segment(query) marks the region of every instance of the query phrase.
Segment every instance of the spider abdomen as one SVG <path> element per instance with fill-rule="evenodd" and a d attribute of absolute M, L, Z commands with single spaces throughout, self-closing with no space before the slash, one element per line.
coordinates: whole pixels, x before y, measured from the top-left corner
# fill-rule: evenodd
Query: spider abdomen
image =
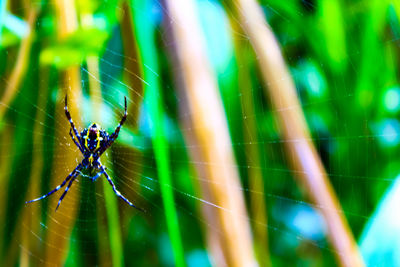
<path fill-rule="evenodd" d="M 85 129 L 81 132 L 81 135 L 83 139 L 84 145 L 85 150 L 92 152 L 100 148 L 106 144 L 108 137 L 108 133 L 103 130 L 101 130 L 99 126 L 95 123 L 93 123 L 89 128 Z"/>

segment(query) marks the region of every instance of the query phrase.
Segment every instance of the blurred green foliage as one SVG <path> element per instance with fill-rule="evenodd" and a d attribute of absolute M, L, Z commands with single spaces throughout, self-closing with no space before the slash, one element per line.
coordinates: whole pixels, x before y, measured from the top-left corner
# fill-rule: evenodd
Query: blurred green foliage
<path fill-rule="evenodd" d="M 129 95 L 129 106 L 140 107 L 138 117 L 129 117 L 116 144 L 104 159 L 113 171 L 117 186 L 147 210 L 145 214 L 129 210 L 118 199 L 113 208 L 99 208 L 97 199 L 112 197 L 82 178 L 79 186 L 78 213 L 71 236 L 65 236 L 70 246 L 65 258 L 68 266 L 108 265 L 147 266 L 170 266 L 175 265 L 204 266 L 212 264 L 207 245 L 207 233 L 212 226 L 201 215 L 201 196 L 196 179 L 206 179 L 195 176 L 193 160 L 183 136 L 192 129 L 183 128 L 180 116 L 188 116 L 188 112 L 179 115 L 180 103 L 185 101 L 177 91 L 180 68 L 174 58 L 174 46 L 168 26 L 169 19 L 162 1 L 112 1 L 85 0 L 75 1 L 80 29 L 59 41 L 53 2 L 33 1 L 32 5 L 42 9 L 34 26 L 35 38 L 29 58 L 27 71 L 13 101 L 6 104 L 6 114 L 1 120 L 0 149 L 11 149 L 2 153 L 0 160 L 0 186 L 5 194 L 0 203 L 3 214 L 0 251 L 0 262 L 22 263 L 19 254 L 29 252 L 29 260 L 40 266 L 45 257 L 48 220 L 55 220 L 52 207 L 47 207 L 47 199 L 38 204 L 41 212 L 31 219 L 41 228 L 37 231 L 28 231 L 28 238 L 33 240 L 35 249 L 22 247 L 24 229 L 31 225 L 21 221 L 22 211 L 31 207 L 24 206 L 32 169 L 34 134 L 40 135 L 43 143 L 38 153 L 44 163 L 38 182 L 41 194 L 50 190 L 49 177 L 54 174 L 53 161 L 63 161 L 63 155 L 55 155 L 55 145 L 71 149 L 67 131 L 64 139 L 57 138 L 58 126 L 68 121 L 55 121 L 55 106 L 65 92 L 60 81 L 60 72 L 72 66 L 80 66 L 83 103 L 78 103 L 84 128 L 98 112 L 103 119 L 100 123 L 110 132 L 118 124 L 122 95 Z M 400 172 L 399 150 L 400 142 L 400 87 L 398 82 L 399 54 L 399 5 L 390 1 L 262 0 L 261 4 L 270 24 L 278 39 L 295 83 L 313 138 L 356 239 L 363 233 L 363 240 L 368 240 L 369 229 L 373 229 L 372 235 L 385 236 L 376 230 L 386 230 L 379 226 L 365 228 L 369 221 L 380 222 L 380 209 L 373 213 Z M 257 193 L 248 190 L 247 168 L 260 168 L 264 179 L 264 199 L 267 204 L 270 257 L 273 266 L 334 266 L 335 251 L 330 250 L 323 221 L 294 179 L 284 154 L 273 110 L 264 93 L 256 58 L 248 41 L 242 53 L 248 61 L 246 66 L 239 64 L 235 54 L 235 37 L 247 42 L 247 36 L 233 28 L 223 2 L 197 0 L 198 13 L 207 42 L 207 51 L 218 81 L 242 182 L 242 188 L 247 200 Z M 13 68 L 21 39 L 12 26 L 5 26 L 1 16 L 5 11 L 23 19 L 28 10 L 23 1 L 2 1 L 0 16 L 0 96 L 4 94 Z M 246 162 L 243 132 L 246 127 L 238 74 L 247 70 L 251 75 L 251 93 L 254 104 L 252 117 L 257 121 L 257 138 L 254 142 L 261 152 L 259 166 L 249 166 Z M 91 56 L 98 57 L 101 89 L 104 104 L 101 110 L 92 111 L 87 60 Z M 121 16 L 131 15 L 129 27 L 136 43 L 124 47 L 124 34 Z M 381 255 L 398 250 L 398 243 L 377 255 L 390 266 L 394 262 Z M 131 73 L 127 62 L 137 62 L 139 73 Z M 144 80 L 132 85 L 127 77 L 138 75 Z M 93 19 L 91 27 L 85 26 L 85 18 L 89 14 Z M 127 57 L 127 50 L 137 50 L 137 58 Z M 44 126 L 39 134 L 33 129 L 37 123 Z M 144 95 L 136 93 L 137 87 L 144 87 Z M 400 231 L 397 227 L 389 230 L 397 236 Z M 38 99 L 45 99 L 45 105 L 38 106 Z M 396 219 L 387 215 L 383 221 Z M 374 258 L 364 254 L 366 260 Z"/>

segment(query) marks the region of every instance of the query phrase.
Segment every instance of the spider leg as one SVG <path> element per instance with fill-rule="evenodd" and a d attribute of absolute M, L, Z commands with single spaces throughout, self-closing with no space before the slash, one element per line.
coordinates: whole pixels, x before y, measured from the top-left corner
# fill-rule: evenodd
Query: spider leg
<path fill-rule="evenodd" d="M 42 196 L 32 200 L 24 202 L 27 204 L 33 202 L 38 201 L 45 198 L 50 195 L 56 192 L 64 186 L 72 177 L 75 179 L 75 176 L 80 173 L 78 172 L 82 167 L 82 166 L 80 163 L 66 178 L 63 182 L 54 189 L 46 194 Z"/>
<path fill-rule="evenodd" d="M 124 97 L 124 103 L 125 105 L 124 114 L 120 122 L 113 133 L 110 136 L 106 144 L 100 149 L 99 150 L 99 155 L 101 155 L 106 149 L 112 145 L 112 144 L 117 138 L 119 134 L 120 130 L 122 126 L 126 120 L 128 114 L 127 111 L 127 104 L 126 97 Z"/>
<path fill-rule="evenodd" d="M 97 179 L 98 178 L 103 174 L 103 171 L 98 172 L 95 176 L 89 178 L 93 181 L 91 182 L 95 182 Z"/>
<path fill-rule="evenodd" d="M 117 196 L 124 200 L 127 203 L 131 206 L 143 212 L 145 212 L 146 211 L 136 206 L 132 203 L 126 198 L 117 190 L 115 185 L 107 173 L 104 167 L 105 166 L 100 165 L 101 173 L 103 173 L 106 178 L 111 186 L 112 186 L 113 190 Z"/>
<path fill-rule="evenodd" d="M 82 141 L 77 129 L 76 128 L 73 122 L 67 106 L 67 94 L 65 97 L 65 104 L 64 111 L 65 109 L 65 114 L 68 120 L 71 125 L 71 127 L 73 130 L 78 140 L 82 147 Z"/>
<path fill-rule="evenodd" d="M 81 146 L 74 137 L 72 133 L 72 129 L 71 127 L 69 134 L 76 145 L 83 154 L 84 152 Z"/>
<path fill-rule="evenodd" d="M 56 207 L 55 211 L 57 211 L 58 208 L 61 203 L 61 202 L 67 193 L 72 184 L 76 178 L 77 175 L 74 175 L 67 186 L 64 192 L 61 196 Z"/>

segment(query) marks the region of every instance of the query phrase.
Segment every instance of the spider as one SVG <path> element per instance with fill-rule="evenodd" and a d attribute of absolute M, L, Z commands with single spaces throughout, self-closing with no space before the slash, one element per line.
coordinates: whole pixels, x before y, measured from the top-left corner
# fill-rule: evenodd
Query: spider
<path fill-rule="evenodd" d="M 106 171 L 106 168 L 100 163 L 100 156 L 111 146 L 118 136 L 119 132 L 127 117 L 127 104 L 126 97 L 124 98 L 125 104 L 124 114 L 119 124 L 110 136 L 105 130 L 102 130 L 98 124 L 93 123 L 87 128 L 86 128 L 79 134 L 73 122 L 67 106 L 67 96 L 65 96 L 65 114 L 71 126 L 69 133 L 73 141 L 82 153 L 84 157 L 83 159 L 76 167 L 66 178 L 63 182 L 54 189 L 43 196 L 37 198 L 26 202 L 26 204 L 44 199 L 45 198 L 56 192 L 64 186 L 68 182 L 69 182 L 64 192 L 61 196 L 56 207 L 55 212 L 57 210 L 72 184 L 80 173 L 82 169 L 87 169 L 91 172 L 95 170 L 99 171 L 96 175 L 90 178 L 94 183 L 103 173 L 115 193 L 115 194 L 131 206 L 139 210 L 144 211 L 143 209 L 137 207 L 132 203 L 117 190 L 115 185 Z M 73 133 L 75 134 L 76 138 L 74 137 Z"/>

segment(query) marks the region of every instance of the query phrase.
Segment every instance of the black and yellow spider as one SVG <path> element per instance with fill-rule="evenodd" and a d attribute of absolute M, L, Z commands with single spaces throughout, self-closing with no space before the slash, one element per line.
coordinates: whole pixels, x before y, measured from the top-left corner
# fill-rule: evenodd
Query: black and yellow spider
<path fill-rule="evenodd" d="M 125 102 L 125 107 L 124 114 L 119 124 L 110 136 L 106 131 L 102 130 L 98 124 L 94 123 L 89 126 L 89 128 L 86 128 L 79 134 L 73 122 L 67 106 L 67 96 L 65 96 L 65 106 L 64 108 L 66 116 L 71 126 L 69 134 L 76 145 L 82 153 L 84 157 L 82 161 L 78 165 L 66 178 L 63 182 L 50 192 L 38 198 L 26 202 L 25 204 L 41 200 L 61 189 L 69 180 L 69 182 L 64 192 L 61 196 L 56 207 L 56 211 L 74 181 L 81 172 L 82 169 L 87 169 L 90 171 L 97 170 L 98 172 L 96 175 L 90 178 L 93 182 L 103 174 L 111 185 L 115 194 L 131 206 L 142 211 L 144 211 L 137 207 L 126 198 L 116 189 L 115 185 L 107 173 L 105 168 L 100 161 L 100 156 L 111 146 L 118 136 L 121 127 L 124 123 L 127 117 L 127 106 L 126 97 L 124 98 Z M 76 137 L 73 136 L 72 129 Z"/>

